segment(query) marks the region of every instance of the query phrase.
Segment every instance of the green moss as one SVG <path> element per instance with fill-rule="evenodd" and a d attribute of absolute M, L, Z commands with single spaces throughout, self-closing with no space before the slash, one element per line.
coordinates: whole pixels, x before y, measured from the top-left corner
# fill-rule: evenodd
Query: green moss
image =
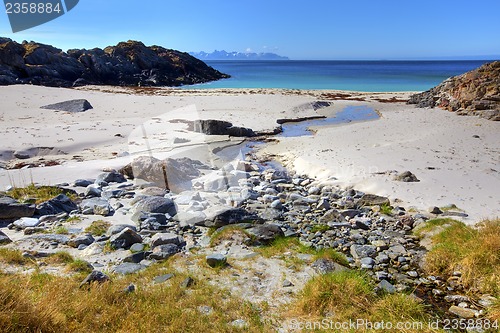
<path fill-rule="evenodd" d="M 328 225 L 324 224 L 317 224 L 313 226 L 311 230 L 312 233 L 321 232 L 323 232 L 322 233 L 327 231 L 331 229 L 330 228 Z"/>
<path fill-rule="evenodd" d="M 90 226 L 88 226 L 85 230 L 85 232 L 90 233 L 95 236 L 101 236 L 105 234 L 111 225 L 109 222 L 102 220 L 97 220 L 92 222 Z"/>

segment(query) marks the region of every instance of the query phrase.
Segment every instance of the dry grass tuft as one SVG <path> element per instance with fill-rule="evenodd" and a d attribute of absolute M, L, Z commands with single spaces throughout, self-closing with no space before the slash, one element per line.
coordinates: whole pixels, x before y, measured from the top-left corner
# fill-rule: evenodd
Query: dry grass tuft
<path fill-rule="evenodd" d="M 297 313 L 318 316 L 322 316 L 328 313 L 334 313 L 346 318 L 355 318 L 355 316 L 360 310 L 365 311 L 368 309 L 373 299 L 372 288 L 367 277 L 360 272 L 352 271 L 343 271 L 335 273 L 322 275 L 315 277 L 308 282 L 302 292 L 296 305 Z"/>
<path fill-rule="evenodd" d="M 7 264 L 18 265 L 22 265 L 27 264 L 31 262 L 31 260 L 27 258 L 22 255 L 21 251 L 7 248 L 0 248 L 0 262 L 6 263 Z"/>
<path fill-rule="evenodd" d="M 89 289 L 78 289 L 82 276 L 64 277 L 57 277 L 45 274 L 21 275 L 8 275 L 0 274 L 0 308 L 0 326 L 5 333 L 24 332 L 246 332 L 271 332 L 261 321 L 258 310 L 251 305 L 231 295 L 226 291 L 209 285 L 202 280 L 197 280 L 192 287 L 185 289 L 180 286 L 186 275 L 178 273 L 170 280 L 164 283 L 156 284 L 152 283 L 155 276 L 172 272 L 167 263 L 154 265 L 143 272 L 123 277 L 112 276 L 112 282 L 93 286 Z M 249 325 L 244 328 L 236 328 L 230 323 L 238 319 L 242 319 Z M 124 293 L 125 288 L 132 282 L 138 287 L 134 293 Z M 197 309 L 201 306 L 210 306 L 213 310 L 211 314 L 203 314 Z M 66 255 L 57 255 L 62 260 L 68 260 Z"/>
<path fill-rule="evenodd" d="M 462 274 L 461 281 L 465 288 L 475 290 L 484 293 L 500 294 L 500 219 L 486 220 L 479 224 L 478 228 L 474 229 L 459 222 L 454 223 L 433 237 L 434 246 L 431 251 L 427 254 L 425 268 L 428 273 L 448 276 L 455 271 L 460 271 Z"/>
<path fill-rule="evenodd" d="M 66 194 L 70 199 L 74 201 L 78 199 L 77 195 L 74 192 L 67 190 L 54 186 L 38 186 L 32 183 L 25 187 L 16 187 L 6 193 L 13 198 L 22 202 L 32 202 L 38 204 L 49 200 L 61 194 Z"/>

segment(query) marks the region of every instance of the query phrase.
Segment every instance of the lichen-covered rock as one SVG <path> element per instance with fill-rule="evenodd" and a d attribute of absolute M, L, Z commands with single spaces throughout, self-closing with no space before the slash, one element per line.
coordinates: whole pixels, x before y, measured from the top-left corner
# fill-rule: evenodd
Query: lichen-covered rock
<path fill-rule="evenodd" d="M 446 80 L 439 85 L 427 91 L 417 94 L 411 96 L 408 102 L 410 104 L 415 104 L 419 107 L 439 107 L 447 110 L 456 112 L 461 115 L 476 115 L 491 120 L 500 121 L 500 61 L 495 61 L 484 65 L 476 69 L 455 77 L 450 78 Z"/>

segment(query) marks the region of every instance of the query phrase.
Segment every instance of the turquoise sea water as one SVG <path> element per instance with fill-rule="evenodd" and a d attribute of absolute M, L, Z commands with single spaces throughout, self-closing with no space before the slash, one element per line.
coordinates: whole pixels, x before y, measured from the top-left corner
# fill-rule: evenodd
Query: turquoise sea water
<path fill-rule="evenodd" d="M 231 78 L 203 84 L 184 87 L 189 89 L 242 88 L 274 88 L 297 89 L 329 89 L 359 91 L 421 91 L 426 90 L 438 84 L 447 78 L 458 75 L 478 67 L 488 61 L 206 61 L 209 65 L 224 73 L 231 74 Z"/>

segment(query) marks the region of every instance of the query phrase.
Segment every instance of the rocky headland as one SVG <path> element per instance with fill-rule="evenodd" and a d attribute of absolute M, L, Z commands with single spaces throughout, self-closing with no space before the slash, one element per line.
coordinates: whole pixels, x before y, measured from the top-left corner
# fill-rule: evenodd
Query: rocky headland
<path fill-rule="evenodd" d="M 72 49 L 65 52 L 52 46 L 34 42 L 24 42 L 20 44 L 7 38 L 0 38 L 0 85 L 25 84 L 30 84 L 55 87 L 67 87 L 89 85 L 148 86 L 177 86 L 201 83 L 230 77 L 210 67 L 200 60 L 186 53 L 157 46 L 146 46 L 142 43 L 137 41 L 120 42 L 115 46 L 109 46 L 103 49 L 95 48 L 90 50 L 82 49 Z"/>
<path fill-rule="evenodd" d="M 408 103 L 414 104 L 418 107 L 438 107 L 455 112 L 460 115 L 473 115 L 492 120 L 500 121 L 500 61 L 495 61 L 484 65 L 476 69 L 458 76 L 452 77 L 446 80 L 437 86 L 427 91 L 411 96 Z"/>

